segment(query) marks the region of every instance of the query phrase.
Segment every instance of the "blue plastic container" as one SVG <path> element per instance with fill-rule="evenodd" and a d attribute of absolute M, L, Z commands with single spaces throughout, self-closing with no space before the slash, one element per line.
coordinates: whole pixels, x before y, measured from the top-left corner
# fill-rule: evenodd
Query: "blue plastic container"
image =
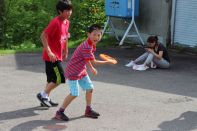
<path fill-rule="evenodd" d="M 126 18 L 132 17 L 132 0 L 105 0 L 105 10 L 106 16 L 122 17 L 128 17 Z M 135 0 L 135 16 L 139 16 L 139 0 Z"/>

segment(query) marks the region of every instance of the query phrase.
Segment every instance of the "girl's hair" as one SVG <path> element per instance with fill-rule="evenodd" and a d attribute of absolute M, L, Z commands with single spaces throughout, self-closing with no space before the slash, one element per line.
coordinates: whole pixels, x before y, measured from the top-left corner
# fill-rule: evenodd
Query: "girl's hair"
<path fill-rule="evenodd" d="M 89 27 L 88 28 L 87 32 L 90 33 L 94 31 L 95 30 L 102 30 L 102 27 L 101 26 L 97 24 L 94 24 Z"/>
<path fill-rule="evenodd" d="M 148 43 L 158 43 L 158 37 L 156 36 L 149 36 L 147 40 Z"/>
<path fill-rule="evenodd" d="M 59 11 L 63 12 L 65 10 L 72 10 L 73 8 L 72 4 L 70 0 L 59 0 L 56 6 L 56 9 L 59 15 Z"/>

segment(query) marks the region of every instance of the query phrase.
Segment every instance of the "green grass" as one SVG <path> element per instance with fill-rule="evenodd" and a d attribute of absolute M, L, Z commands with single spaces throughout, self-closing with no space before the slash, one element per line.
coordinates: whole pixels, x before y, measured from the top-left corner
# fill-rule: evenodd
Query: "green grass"
<path fill-rule="evenodd" d="M 40 52 L 42 51 L 42 47 L 37 48 L 32 42 L 26 41 L 28 42 L 25 42 L 18 46 L 12 46 L 12 49 L 0 49 L 0 55 L 12 54 L 21 53 L 35 53 Z M 101 41 L 97 44 L 97 48 L 102 48 L 113 47 L 117 46 L 117 42 L 115 38 L 114 37 L 110 37 L 104 36 Z M 69 48 L 76 48 L 81 42 L 85 40 L 85 38 L 81 38 L 83 39 L 74 40 L 70 40 L 69 43 Z"/>
<path fill-rule="evenodd" d="M 42 48 L 36 48 L 32 49 L 4 49 L 6 50 L 0 49 L 0 55 L 12 54 L 21 53 L 32 53 L 41 52 L 42 50 Z"/>

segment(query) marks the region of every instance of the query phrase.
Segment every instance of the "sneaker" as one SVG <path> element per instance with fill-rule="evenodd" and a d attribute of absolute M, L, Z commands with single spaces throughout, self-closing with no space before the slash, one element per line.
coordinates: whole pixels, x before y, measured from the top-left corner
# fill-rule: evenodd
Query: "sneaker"
<path fill-rule="evenodd" d="M 52 107 L 57 107 L 58 105 L 58 103 L 56 103 L 50 100 L 49 103 L 50 103 Z M 46 107 L 44 104 L 40 103 L 40 104 L 42 107 Z"/>
<path fill-rule="evenodd" d="M 37 95 L 38 100 L 46 107 L 51 107 L 51 105 L 48 99 L 48 98 L 41 97 L 43 96 L 39 93 Z"/>
<path fill-rule="evenodd" d="M 150 68 L 154 69 L 158 67 L 157 66 L 154 62 L 151 62 Z"/>
<path fill-rule="evenodd" d="M 95 111 L 91 109 L 92 110 L 87 111 L 86 109 L 85 115 L 86 117 L 95 118 L 99 118 L 97 117 L 101 115 Z"/>
<path fill-rule="evenodd" d="M 124 66 L 128 67 L 133 67 L 135 65 L 134 61 L 130 61 L 129 63 Z"/>
<path fill-rule="evenodd" d="M 50 100 L 49 103 L 50 103 L 52 107 L 57 107 L 58 105 L 58 103 L 56 103 Z"/>
<path fill-rule="evenodd" d="M 149 67 L 142 64 L 143 65 L 134 65 L 133 68 L 134 70 L 143 71 L 144 71 L 149 68 Z"/>
<path fill-rule="evenodd" d="M 62 112 L 57 111 L 55 117 L 54 118 L 58 120 L 67 121 L 69 121 L 69 118 Z"/>

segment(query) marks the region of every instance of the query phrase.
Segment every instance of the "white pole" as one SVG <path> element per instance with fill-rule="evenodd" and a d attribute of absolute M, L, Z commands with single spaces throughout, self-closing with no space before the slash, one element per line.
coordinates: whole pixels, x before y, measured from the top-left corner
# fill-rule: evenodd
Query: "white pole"
<path fill-rule="evenodd" d="M 175 26 L 175 22 L 176 12 L 176 8 L 177 0 L 173 0 L 172 3 L 172 10 L 171 23 L 171 44 L 173 44 L 174 40 Z"/>
<path fill-rule="evenodd" d="M 134 22 L 134 19 L 135 15 L 134 17 L 135 11 L 135 0 L 132 0 L 132 10 L 131 8 L 132 14 L 132 18 L 131 22 L 128 27 L 125 33 L 124 34 L 123 38 L 122 39 L 119 44 L 120 45 L 122 45 L 124 41 L 124 40 L 128 34 Z"/>

